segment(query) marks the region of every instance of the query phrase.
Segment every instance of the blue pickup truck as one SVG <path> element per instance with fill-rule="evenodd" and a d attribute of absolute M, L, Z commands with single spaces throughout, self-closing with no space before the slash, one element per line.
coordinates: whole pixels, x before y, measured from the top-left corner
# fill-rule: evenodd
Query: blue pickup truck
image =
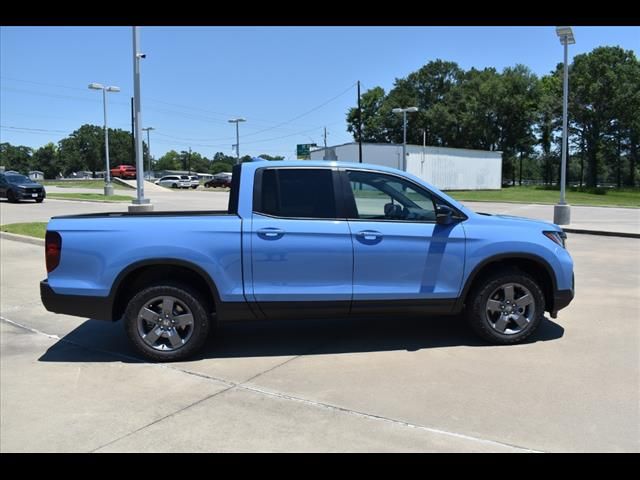
<path fill-rule="evenodd" d="M 256 319 L 397 315 L 452 315 L 464 313 L 471 327 L 485 340 L 498 344 L 518 343 L 533 334 L 547 310 L 554 318 L 574 297 L 573 261 L 565 247 L 565 233 L 554 224 L 514 217 L 476 213 L 415 176 L 389 168 L 358 163 L 254 161 L 235 166 L 227 211 L 108 213 L 53 217 L 48 225 L 45 244 L 48 279 L 41 281 L 41 298 L 48 311 L 111 321 L 123 319 L 127 335 L 140 353 L 150 360 L 171 361 L 187 358 L 201 348 L 217 321 Z"/>

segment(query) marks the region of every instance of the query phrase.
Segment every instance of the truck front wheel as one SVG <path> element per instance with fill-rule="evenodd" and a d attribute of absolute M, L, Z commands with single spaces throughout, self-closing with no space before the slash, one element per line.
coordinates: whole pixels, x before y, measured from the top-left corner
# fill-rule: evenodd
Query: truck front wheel
<path fill-rule="evenodd" d="M 517 269 L 503 269 L 483 279 L 470 294 L 467 302 L 466 315 L 467 321 L 475 332 L 484 339 L 495 344 L 511 344 L 521 342 L 532 334 L 538 327 L 544 315 L 545 306 L 544 295 L 535 279 L 524 272 Z"/>
<path fill-rule="evenodd" d="M 207 304 L 199 293 L 185 285 L 177 284 L 164 284 L 148 287 L 138 292 L 129 302 L 124 315 L 125 329 L 129 338 L 139 353 L 149 360 L 169 362 L 185 359 L 201 349 L 207 338 L 210 326 Z"/>

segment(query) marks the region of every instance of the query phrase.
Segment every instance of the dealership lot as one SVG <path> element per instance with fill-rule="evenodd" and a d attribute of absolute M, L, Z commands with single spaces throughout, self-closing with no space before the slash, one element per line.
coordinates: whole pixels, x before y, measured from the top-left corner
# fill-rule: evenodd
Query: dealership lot
<path fill-rule="evenodd" d="M 555 319 L 548 319 L 530 342 L 522 345 L 502 347 L 484 346 L 458 319 L 441 317 L 421 320 L 399 318 L 351 320 L 252 322 L 223 325 L 198 359 L 167 365 L 151 365 L 136 358 L 125 337 L 123 325 L 48 313 L 40 303 L 38 282 L 46 276 L 42 247 L 1 239 L 0 451 L 558 451 L 639 451 L 640 442 L 640 239 L 569 234 L 568 246 L 575 260 L 577 299 Z M 107 205 L 47 200 L 42 205 L 0 203 L 1 222 L 46 221 L 51 215 L 95 211 L 126 211 L 126 204 Z M 170 192 L 153 196 L 159 209 L 225 209 L 227 193 Z"/>

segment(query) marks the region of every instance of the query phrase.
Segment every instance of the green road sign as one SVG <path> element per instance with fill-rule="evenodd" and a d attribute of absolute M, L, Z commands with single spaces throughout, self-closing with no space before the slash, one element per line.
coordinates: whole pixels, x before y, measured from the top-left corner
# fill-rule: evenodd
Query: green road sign
<path fill-rule="evenodd" d="M 310 159 L 310 149 L 311 147 L 315 147 L 318 145 L 314 144 L 298 144 L 297 147 L 297 158 L 306 160 Z"/>

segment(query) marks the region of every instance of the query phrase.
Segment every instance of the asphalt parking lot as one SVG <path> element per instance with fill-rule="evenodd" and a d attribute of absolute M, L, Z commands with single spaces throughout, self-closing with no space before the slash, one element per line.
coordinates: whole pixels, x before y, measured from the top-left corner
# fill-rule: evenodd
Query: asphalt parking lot
<path fill-rule="evenodd" d="M 152 365 L 139 360 L 129 346 L 121 324 L 50 314 L 40 303 L 38 282 L 46 276 L 42 247 L 1 238 L 0 307 L 0 452 L 221 451 L 602 451 L 621 452 L 640 451 L 640 239 L 569 234 L 568 247 L 575 260 L 577 297 L 555 320 L 548 319 L 528 344 L 500 347 L 484 345 L 456 318 L 347 320 L 341 319 L 223 324 L 198 358 L 188 362 Z M 7 213 L 31 222 L 39 206 L 71 212 L 103 211 L 104 205 L 46 200 L 43 205 L 0 205 L 3 224 Z M 225 208 L 226 194 L 198 193 L 221 205 L 207 208 Z M 166 193 L 189 196 L 195 192 Z M 48 210 L 40 210 L 37 215 L 50 215 Z"/>

